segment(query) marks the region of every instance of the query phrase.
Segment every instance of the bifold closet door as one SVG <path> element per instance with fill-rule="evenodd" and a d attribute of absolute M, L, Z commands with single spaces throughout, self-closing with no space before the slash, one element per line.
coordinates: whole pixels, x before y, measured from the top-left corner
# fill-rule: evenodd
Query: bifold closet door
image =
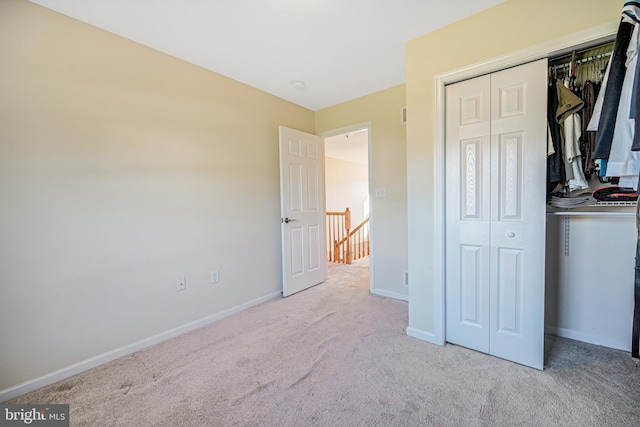
<path fill-rule="evenodd" d="M 445 147 L 446 191 L 445 241 L 446 249 L 446 341 L 489 354 L 490 208 L 491 136 L 490 115 L 491 109 L 490 76 L 486 75 L 446 87 L 446 143 Z"/>
<path fill-rule="evenodd" d="M 456 84 L 447 87 L 446 198 L 446 327 L 447 341 L 540 369 L 543 365 L 544 343 L 544 273 L 546 173 L 546 124 L 547 62 L 542 60 Z"/>

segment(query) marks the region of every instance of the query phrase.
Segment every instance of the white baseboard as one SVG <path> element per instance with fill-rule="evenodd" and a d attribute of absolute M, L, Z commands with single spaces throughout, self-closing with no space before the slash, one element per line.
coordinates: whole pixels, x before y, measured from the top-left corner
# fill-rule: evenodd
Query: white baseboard
<path fill-rule="evenodd" d="M 591 335 L 578 331 L 546 325 L 545 328 L 545 333 L 588 343 L 602 346 L 615 349 L 627 351 L 631 351 L 631 339 L 627 342 L 623 342 L 619 340 L 612 339 L 600 336 Z"/>
<path fill-rule="evenodd" d="M 407 335 L 418 339 L 432 343 L 432 344 L 441 345 L 441 344 L 437 342 L 436 337 L 434 333 L 424 331 L 410 327 L 409 326 L 406 330 Z"/>
<path fill-rule="evenodd" d="M 398 293 L 394 292 L 376 289 L 372 289 L 371 292 L 372 293 L 380 296 L 387 297 L 404 301 L 408 302 L 408 295 Z"/>
<path fill-rule="evenodd" d="M 197 320 L 152 336 L 136 342 L 82 361 L 37 378 L 4 390 L 0 390 L 0 402 L 4 402 L 64 379 L 143 349 L 197 329 L 246 309 L 252 307 L 281 295 L 281 291 L 278 291 L 218 313 Z"/>

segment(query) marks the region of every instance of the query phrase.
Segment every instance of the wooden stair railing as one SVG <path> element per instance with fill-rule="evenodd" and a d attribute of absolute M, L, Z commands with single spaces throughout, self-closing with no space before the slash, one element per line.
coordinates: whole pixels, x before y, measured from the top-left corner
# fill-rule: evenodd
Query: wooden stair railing
<path fill-rule="evenodd" d="M 343 212 L 326 212 L 328 239 L 328 260 L 331 262 L 343 262 L 342 258 L 343 258 L 338 247 L 336 247 L 335 243 L 342 240 L 346 236 L 347 236 L 350 230 L 350 223 L 351 221 L 349 207 Z"/>
<path fill-rule="evenodd" d="M 337 262 L 349 264 L 356 260 L 364 257 L 370 255 L 369 240 L 369 218 L 367 218 L 360 224 L 351 231 L 351 220 L 349 208 L 346 208 L 345 212 L 327 212 L 328 250 L 328 260 L 331 262 Z"/>
<path fill-rule="evenodd" d="M 349 264 L 356 260 L 369 255 L 369 231 L 368 227 L 369 221 L 368 217 L 364 221 L 351 231 L 340 241 L 335 243 L 336 251 L 338 251 L 344 247 L 344 263 Z"/>

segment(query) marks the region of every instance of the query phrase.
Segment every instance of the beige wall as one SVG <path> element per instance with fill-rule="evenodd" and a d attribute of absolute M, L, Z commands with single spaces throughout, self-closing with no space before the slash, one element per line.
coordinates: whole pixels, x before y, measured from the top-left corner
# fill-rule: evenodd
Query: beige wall
<path fill-rule="evenodd" d="M 408 292 L 403 283 L 403 271 L 407 269 L 407 230 L 405 125 L 401 125 L 401 110 L 405 103 L 405 85 L 400 85 L 370 95 L 321 110 L 316 112 L 316 133 L 321 133 L 348 126 L 370 121 L 372 126 L 371 135 L 372 144 L 371 153 L 372 185 L 370 189 L 372 206 L 373 270 L 373 292 L 403 298 Z M 384 187 L 387 195 L 383 198 L 375 198 L 375 189 L 379 187 Z"/>
<path fill-rule="evenodd" d="M 314 113 L 244 85 L 63 16 L 23 0 L 1 0 L 0 5 L 0 287 L 0 391 L 157 334 L 281 291 L 278 124 L 314 133 Z M 176 293 L 176 278 L 187 276 L 187 291 Z M 220 284 L 209 285 L 210 270 L 220 269 Z"/>
<path fill-rule="evenodd" d="M 351 213 L 352 225 L 354 227 L 361 223 L 364 218 L 364 202 L 369 192 L 368 185 L 368 165 L 330 157 L 325 157 L 325 190 L 326 198 L 325 211 L 342 212 L 345 208 L 349 207 Z"/>
<path fill-rule="evenodd" d="M 436 210 L 441 208 L 434 203 L 435 180 L 434 169 L 435 154 L 434 145 L 435 75 L 458 69 L 504 55 L 581 31 L 618 20 L 620 11 L 624 2 L 620 0 L 555 0 L 551 1 L 509 0 L 504 3 L 416 39 L 407 44 L 407 171 L 409 230 L 409 265 L 411 281 L 411 289 L 409 313 L 411 329 L 425 337 L 434 336 L 436 310 L 434 280 L 434 258 L 436 251 L 434 244 L 434 215 Z"/>

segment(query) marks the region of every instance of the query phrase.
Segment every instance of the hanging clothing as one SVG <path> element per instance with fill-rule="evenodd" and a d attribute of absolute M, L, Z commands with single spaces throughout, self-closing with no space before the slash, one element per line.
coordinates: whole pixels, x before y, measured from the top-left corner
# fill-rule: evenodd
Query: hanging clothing
<path fill-rule="evenodd" d="M 609 70 L 604 96 L 597 129 L 596 140 L 596 147 L 592 158 L 599 159 L 607 159 L 609 156 L 613 139 L 614 128 L 621 96 L 622 86 L 626 72 L 626 54 L 634 26 L 629 20 L 629 18 L 623 18 L 619 26 L 613 54 L 609 64 Z"/>
<path fill-rule="evenodd" d="M 588 131 L 589 122 L 593 114 L 596 100 L 599 92 L 599 84 L 588 79 L 584 84 L 582 94 L 582 98 L 585 104 L 584 103 L 583 111 L 581 116 L 582 120 L 581 127 L 581 150 L 583 162 L 583 170 L 585 174 L 589 176 L 595 172 L 596 166 L 592 158 L 592 154 L 595 149 L 595 132 Z"/>
<path fill-rule="evenodd" d="M 547 157 L 547 195 L 550 195 L 560 183 L 564 183 L 566 179 L 562 149 L 562 144 L 561 129 L 556 117 L 556 112 L 558 109 L 558 94 L 556 81 L 553 79 L 548 87 L 548 99 L 547 117 L 548 131 L 550 135 L 553 148 L 553 153 Z"/>
<path fill-rule="evenodd" d="M 640 115 L 640 96 L 638 96 L 638 91 L 640 91 L 640 61 L 636 60 L 635 66 L 632 70 L 628 67 L 628 73 L 633 72 L 632 96 L 631 97 L 629 118 L 633 120 L 634 129 L 633 140 L 631 146 L 631 150 L 636 151 L 640 151 L 640 120 L 638 120 Z M 640 23 L 640 3 L 633 1 L 627 1 L 623 7 L 622 14 L 633 20 L 635 22 L 636 28 Z"/>
<path fill-rule="evenodd" d="M 584 174 L 582 163 L 582 156 L 580 151 L 581 123 L 581 119 L 579 114 L 574 114 L 564 121 L 564 125 L 565 145 L 567 154 L 567 158 L 572 169 L 572 178 L 567 181 L 567 185 L 570 191 L 580 190 L 589 188 L 589 185 Z"/>
<path fill-rule="evenodd" d="M 640 2 L 636 1 L 626 1 L 622 9 L 621 13 L 623 17 L 627 17 L 636 22 L 640 22 Z"/>
<path fill-rule="evenodd" d="M 579 142 L 581 135 L 581 119 L 579 114 L 573 114 L 566 119 L 563 124 L 566 156 L 572 170 L 572 178 L 567 180 L 567 185 L 570 191 L 580 190 L 589 188 L 589 185 L 585 177 L 582 167 L 582 159 Z"/>
<path fill-rule="evenodd" d="M 637 59 L 638 41 L 640 24 L 635 24 L 634 28 L 626 54 L 625 68 L 629 71 L 625 74 L 621 90 L 620 101 L 616 118 L 607 168 L 607 176 L 621 178 L 620 185 L 628 186 L 637 189 L 638 185 L 638 174 L 640 170 L 640 152 L 631 150 L 635 129 L 635 120 L 629 118 Z"/>
<path fill-rule="evenodd" d="M 632 91 L 632 97 L 630 109 L 630 114 L 629 118 L 633 120 L 634 124 L 634 136 L 633 141 L 631 146 L 631 150 L 636 151 L 640 151 L 640 96 L 638 96 L 638 91 L 640 91 L 640 61 L 636 60 L 636 66 L 634 72 L 634 81 Z"/>
<path fill-rule="evenodd" d="M 634 298 L 634 307 L 632 329 L 631 355 L 636 358 L 640 357 L 640 228 L 639 224 L 640 220 L 640 205 L 637 204 L 636 211 L 636 226 L 638 235 L 637 242 L 635 263 Z M 634 128 L 634 137 L 631 149 L 635 152 L 640 150 L 640 120 L 638 120 L 640 113 L 640 96 L 637 96 L 640 85 L 640 61 L 637 61 L 634 73 L 634 78 L 629 118 L 633 122 Z M 635 21 L 637 27 L 640 22 L 640 4 L 635 1 L 627 1 L 623 8 L 622 13 Z"/>
<path fill-rule="evenodd" d="M 640 358 L 640 238 L 638 238 L 637 242 L 635 262 L 634 291 L 634 309 L 632 327 L 632 333 L 631 354 L 635 358 Z M 636 217 L 639 215 L 636 212 Z"/>
<path fill-rule="evenodd" d="M 568 87 L 569 81 L 567 80 L 564 84 L 557 82 L 558 100 L 559 104 L 556 113 L 556 119 L 561 126 L 564 156 L 566 179 L 566 184 L 570 191 L 589 188 L 583 172 L 579 141 L 581 134 L 581 119 L 577 113 L 584 107 L 584 101 L 574 94 Z"/>
<path fill-rule="evenodd" d="M 610 60 L 607 64 L 606 70 L 604 75 L 600 90 L 598 94 L 592 115 L 587 128 L 590 131 L 597 131 L 601 115 L 604 98 L 608 81 L 612 61 Z"/>
<path fill-rule="evenodd" d="M 568 82 L 564 84 L 560 82 L 556 82 L 556 86 L 558 94 L 558 106 L 556 110 L 556 121 L 560 124 L 570 116 L 576 113 L 582 109 L 584 105 L 584 101 L 572 92 L 567 86 Z"/>
<path fill-rule="evenodd" d="M 634 308 L 632 326 L 632 332 L 631 353 L 632 357 L 639 358 L 640 356 L 640 204 L 638 199 L 636 207 L 636 220 L 637 240 L 635 262 L 634 289 Z"/>

